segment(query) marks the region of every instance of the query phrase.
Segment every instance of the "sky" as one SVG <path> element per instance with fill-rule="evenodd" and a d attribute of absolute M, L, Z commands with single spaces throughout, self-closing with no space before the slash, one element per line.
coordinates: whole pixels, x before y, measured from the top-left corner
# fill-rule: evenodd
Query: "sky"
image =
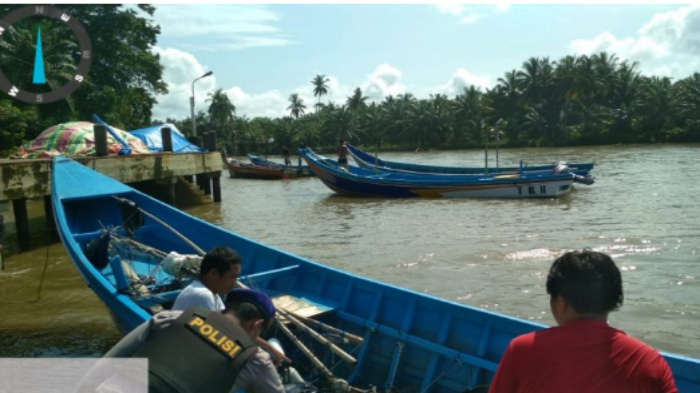
<path fill-rule="evenodd" d="M 422 4 L 303 4 L 299 5 L 225 4 L 157 4 L 153 21 L 160 26 L 162 32 L 154 49 L 160 56 L 169 93 L 159 96 L 153 111 L 154 120 L 189 118 L 192 81 L 209 70 L 214 74 L 195 83 L 196 109 L 205 111 L 207 94 L 218 88 L 223 89 L 236 107 L 236 114 L 251 119 L 258 116 L 277 117 L 288 115 L 288 98 L 293 92 L 301 95 L 310 113 L 316 100 L 311 81 L 318 73 L 329 78 L 329 92 L 321 101 L 343 104 L 357 86 L 373 101 L 382 101 L 386 96 L 410 93 L 421 99 L 439 93 L 453 97 L 471 84 L 482 89 L 493 88 L 506 72 L 519 69 L 530 57 L 547 57 L 554 62 L 567 55 L 589 55 L 603 51 L 615 54 L 619 59 L 637 62 L 642 75 L 666 76 L 679 80 L 700 71 L 700 5 L 660 4 L 577 5 L 573 4 Z"/>

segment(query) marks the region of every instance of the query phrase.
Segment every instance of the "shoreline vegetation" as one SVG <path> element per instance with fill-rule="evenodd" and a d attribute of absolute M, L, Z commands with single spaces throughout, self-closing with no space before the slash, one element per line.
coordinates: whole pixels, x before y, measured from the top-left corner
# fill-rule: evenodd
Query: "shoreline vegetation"
<path fill-rule="evenodd" d="M 275 118 L 238 116 L 235 105 L 221 88 L 211 92 L 207 96 L 208 107 L 196 114 L 198 130 L 216 132 L 219 146 L 229 155 L 262 154 L 279 155 L 282 145 L 295 147 L 303 143 L 320 152 L 333 152 L 340 138 L 372 151 L 397 151 L 471 149 L 490 147 L 527 147 L 700 142 L 700 72 L 676 81 L 663 77 L 642 75 L 637 64 L 618 58 L 614 53 L 602 52 L 590 55 L 571 55 L 555 60 L 545 57 L 531 57 L 499 78 L 494 88 L 482 90 L 470 85 L 457 95 L 432 94 L 426 98 L 418 98 L 409 92 L 372 103 L 359 87 L 342 103 L 322 101 L 329 92 L 329 79 L 321 73 L 312 78 L 309 88 L 318 101 L 306 103 L 296 91 L 289 95 L 288 117 Z M 192 130 L 192 120 L 187 113 L 184 119 L 153 119 L 151 111 L 160 96 L 168 93 L 159 58 L 150 48 L 157 43 L 160 28 L 152 19 L 158 7 L 139 4 L 140 12 L 117 5 L 84 5 L 61 6 L 68 12 L 80 18 L 93 40 L 95 63 L 86 82 L 67 100 L 38 106 L 0 97 L 0 155 L 6 156 L 50 126 L 68 121 L 89 119 L 96 112 L 109 123 L 123 129 L 135 129 L 153 124 L 172 123 L 188 137 Z M 34 52 L 34 39 L 18 30 L 7 33 L 3 49 L 18 55 Z M 0 65 L 0 69 L 23 88 L 31 79 L 7 62 Z M 47 69 L 69 69 L 76 59 L 46 56 Z M 71 48 L 70 32 L 47 27 L 44 32 Z M 62 85 L 65 72 L 55 74 L 49 85 Z M 0 5 L 0 13 L 5 14 L 21 6 Z"/>

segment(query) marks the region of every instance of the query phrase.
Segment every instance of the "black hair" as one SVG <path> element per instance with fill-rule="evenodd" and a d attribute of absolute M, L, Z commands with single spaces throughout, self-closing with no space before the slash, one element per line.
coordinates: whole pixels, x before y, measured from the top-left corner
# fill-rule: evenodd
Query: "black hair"
<path fill-rule="evenodd" d="M 611 258 L 607 255 L 599 252 L 585 250 L 579 251 L 567 252 L 553 262 L 548 275 L 546 285 L 547 293 L 552 297 L 561 296 L 568 301 L 578 313 L 589 313 L 600 315 L 616 310 L 623 304 L 624 297 L 623 293 L 621 273 Z"/>
<path fill-rule="evenodd" d="M 203 275 L 207 274 L 210 270 L 215 269 L 222 275 L 229 271 L 233 265 L 240 264 L 242 263 L 242 257 L 235 251 L 228 247 L 223 247 L 216 247 L 207 252 L 202 261 L 200 269 L 200 274 Z"/>

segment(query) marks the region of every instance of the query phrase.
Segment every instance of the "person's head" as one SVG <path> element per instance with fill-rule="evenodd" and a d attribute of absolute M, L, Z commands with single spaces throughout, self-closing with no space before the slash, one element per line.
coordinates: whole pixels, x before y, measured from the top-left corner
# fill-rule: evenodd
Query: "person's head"
<path fill-rule="evenodd" d="M 233 313 L 237 318 L 241 327 L 253 338 L 258 337 L 272 322 L 276 314 L 276 310 L 271 298 L 262 292 L 254 289 L 246 288 L 235 288 L 226 295 L 224 313 Z"/>
<path fill-rule="evenodd" d="M 623 304 L 623 294 L 621 273 L 611 258 L 607 255 L 599 252 L 585 250 L 565 253 L 553 262 L 547 278 L 546 289 L 549 295 L 553 315 L 558 324 L 563 324 L 571 320 L 584 317 L 606 319 L 609 312 L 616 310 Z"/>
<path fill-rule="evenodd" d="M 202 261 L 200 269 L 200 281 L 210 290 L 215 294 L 224 295 L 235 286 L 237 279 L 241 272 L 242 258 L 237 252 L 228 247 L 216 247 L 207 252 Z"/>
<path fill-rule="evenodd" d="M 345 145 L 346 143 L 346 141 L 342 139 L 341 138 L 339 142 L 341 146 L 342 145 Z"/>

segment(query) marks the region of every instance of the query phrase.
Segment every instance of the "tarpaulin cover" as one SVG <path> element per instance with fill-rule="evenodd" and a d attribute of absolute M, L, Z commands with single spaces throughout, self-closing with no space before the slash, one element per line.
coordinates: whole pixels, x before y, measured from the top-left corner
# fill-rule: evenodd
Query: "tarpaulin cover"
<path fill-rule="evenodd" d="M 168 127 L 172 130 L 171 134 L 172 136 L 173 152 L 178 153 L 205 152 L 207 150 L 190 143 L 176 127 L 172 124 L 163 124 L 130 131 L 131 134 L 141 139 L 151 151 L 163 151 L 161 132 L 161 128 Z"/>
<path fill-rule="evenodd" d="M 30 143 L 20 148 L 14 158 L 46 158 L 58 155 L 74 156 L 95 155 L 95 144 L 93 127 L 95 123 L 79 121 L 63 123 L 50 127 L 44 131 Z M 112 127 L 114 131 L 128 144 L 132 154 L 147 154 L 151 152 L 147 146 L 138 138 L 125 131 Z M 124 146 L 108 132 L 107 137 L 108 150 L 109 154 L 119 154 Z"/>

